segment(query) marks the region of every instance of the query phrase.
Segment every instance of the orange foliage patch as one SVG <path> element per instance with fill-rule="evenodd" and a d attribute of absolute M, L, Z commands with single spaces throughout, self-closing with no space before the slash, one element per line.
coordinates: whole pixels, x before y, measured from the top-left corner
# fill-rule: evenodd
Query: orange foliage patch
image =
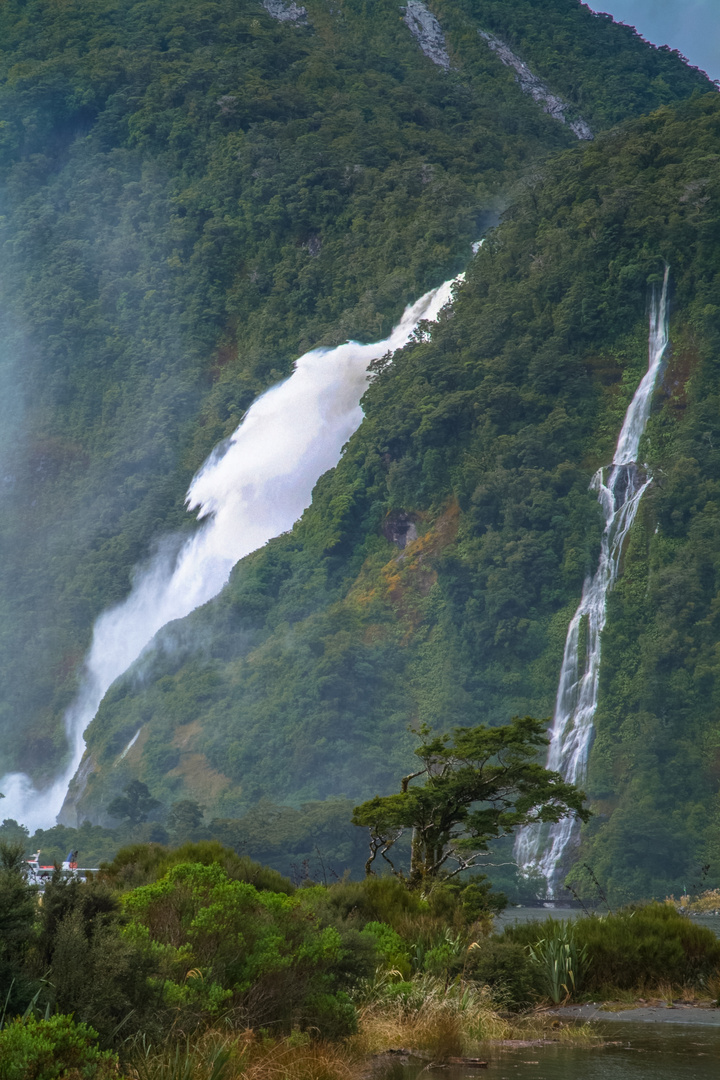
<path fill-rule="evenodd" d="M 192 738 L 202 732 L 202 725 L 199 719 L 188 724 L 182 725 L 177 728 L 172 739 L 172 745 L 177 748 L 182 749 L 187 749 L 190 743 Z"/>
<path fill-rule="evenodd" d="M 231 781 L 221 773 L 211 767 L 203 754 L 198 753 L 184 754 L 179 765 L 168 773 L 169 777 L 176 776 L 181 777 L 189 794 L 198 801 L 212 803 L 230 785 Z"/>
<path fill-rule="evenodd" d="M 437 573 L 429 562 L 455 540 L 459 526 L 460 507 L 454 499 L 425 533 L 412 542 L 396 557 L 383 567 L 382 574 L 389 597 L 415 628 L 421 620 L 422 615 L 415 601 L 428 595 L 437 579 Z"/>

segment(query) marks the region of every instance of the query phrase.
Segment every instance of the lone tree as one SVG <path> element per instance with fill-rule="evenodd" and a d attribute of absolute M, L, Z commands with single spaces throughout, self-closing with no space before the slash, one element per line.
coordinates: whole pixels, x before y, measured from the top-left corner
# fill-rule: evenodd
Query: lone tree
<path fill-rule="evenodd" d="M 507 726 L 459 728 L 452 733 L 433 737 L 426 726 L 419 730 L 425 742 L 415 751 L 423 767 L 402 778 L 400 794 L 373 798 L 353 809 L 353 823 L 370 829 L 370 855 L 365 867 L 367 875 L 374 873 L 372 864 L 379 854 L 399 877 L 404 877 L 388 854 L 406 830 L 411 830 L 410 887 L 428 891 L 436 884 L 476 865 L 488 852 L 489 842 L 511 834 L 518 827 L 538 822 L 556 822 L 572 812 L 585 822 L 590 814 L 583 806 L 585 794 L 536 762 L 538 748 L 548 744 L 544 722 L 528 716 L 514 718 Z M 424 783 L 409 786 L 421 776 Z"/>

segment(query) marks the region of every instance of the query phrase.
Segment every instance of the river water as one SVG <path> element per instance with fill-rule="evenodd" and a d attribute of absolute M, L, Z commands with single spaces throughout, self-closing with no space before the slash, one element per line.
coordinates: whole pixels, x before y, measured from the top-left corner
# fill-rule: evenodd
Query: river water
<path fill-rule="evenodd" d="M 408 1066 L 391 1069 L 384 1080 L 530 1080 L 717 1080 L 720 1075 L 720 1027 L 679 1025 L 617 1023 L 604 1021 L 593 1025 L 598 1040 L 583 1047 L 561 1044 L 508 1046 L 490 1043 L 482 1047 L 481 1058 L 488 1064 L 483 1068 Z"/>
<path fill-rule="evenodd" d="M 597 1025 L 598 1034 L 602 1036 L 604 1045 L 579 1048 L 565 1045 L 533 1046 L 511 1049 L 489 1047 L 487 1051 L 488 1068 L 474 1072 L 458 1070 L 453 1080 L 467 1080 L 470 1076 L 495 1080 L 717 1080 L 720 1075 L 720 1028 L 672 1025 L 669 1029 L 660 1024 L 640 1025 L 608 1022 Z M 441 1074 L 450 1080 L 447 1069 Z"/>

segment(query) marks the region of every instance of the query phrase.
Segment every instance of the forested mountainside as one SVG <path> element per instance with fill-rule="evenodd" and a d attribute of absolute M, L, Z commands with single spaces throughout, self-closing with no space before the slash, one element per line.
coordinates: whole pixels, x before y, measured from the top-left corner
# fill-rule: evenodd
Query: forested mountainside
<path fill-rule="evenodd" d="M 709 94 L 630 123 L 545 164 L 474 259 L 452 309 L 383 367 L 364 397 L 365 420 L 338 467 L 318 484 L 312 506 L 295 529 L 238 565 L 224 594 L 186 620 L 169 626 L 136 671 L 114 684 L 87 736 L 92 773 L 80 802 L 80 816 L 95 817 L 129 778 L 138 774 L 165 803 L 186 795 L 211 804 L 216 817 L 236 817 L 263 799 L 299 802 L 392 789 L 409 762 L 408 722 L 441 728 L 552 712 L 567 625 L 598 554 L 602 520 L 590 479 L 612 457 L 624 413 L 646 367 L 648 290 L 669 263 L 672 286 L 671 348 L 641 452 L 655 479 L 641 506 L 607 615 L 596 740 L 587 785 L 594 809 L 582 856 L 616 899 L 682 887 L 708 862 L 717 878 L 718 639 L 720 428 L 718 352 L 720 98 Z M 118 766 L 118 754 L 139 730 L 138 742 Z M 418 537 L 405 544 L 411 523 Z"/>
<path fill-rule="evenodd" d="M 37 777 L 53 771 L 65 748 L 61 715 L 72 696 L 95 616 L 128 592 L 130 573 L 160 532 L 186 526 L 182 501 L 189 479 L 215 443 L 230 432 L 256 393 L 289 371 L 294 356 L 316 343 L 382 336 L 407 301 L 463 265 L 483 224 L 530 164 L 574 142 L 574 135 L 529 99 L 476 31 L 480 26 L 506 38 L 596 128 L 708 87 L 707 80 L 667 51 L 650 49 L 629 30 L 595 17 L 571 0 L 552 3 L 469 3 L 439 8 L 453 65 L 447 72 L 425 58 L 394 3 L 308 4 L 304 26 L 272 18 L 257 0 L 207 3 L 10 2 L 0 10 L 2 382 L 4 509 L 2 520 L 0 707 L 4 768 L 23 767 Z"/>
<path fill-rule="evenodd" d="M 294 357 L 313 345 L 382 338 L 410 299 L 467 265 L 472 243 L 509 205 L 508 219 L 473 262 L 456 306 L 427 340 L 422 336 L 381 373 L 366 398 L 367 419 L 336 473 L 325 476 L 301 525 L 242 564 L 222 598 L 164 636 L 140 686 L 134 674 L 115 686 L 89 734 L 91 777 L 79 811 L 95 818 L 130 775 L 139 775 L 165 803 L 189 794 L 229 817 L 253 807 L 261 797 L 292 803 L 333 794 L 355 797 L 389 785 L 409 755 L 408 721 L 425 719 L 439 726 L 550 710 L 565 627 L 599 543 L 597 507 L 586 489 L 590 471 L 610 454 L 623 408 L 643 364 L 647 284 L 671 261 L 675 294 L 673 378 L 649 443 L 665 471 L 643 513 L 651 516 L 677 484 L 679 497 L 643 550 L 638 528 L 610 621 L 632 637 L 632 647 L 608 637 L 600 731 L 590 785 L 611 821 L 593 820 L 597 858 L 632 857 L 620 823 L 633 764 L 650 814 L 660 791 L 674 809 L 662 819 L 673 837 L 688 798 L 707 809 L 712 782 L 711 718 L 694 673 L 712 682 L 712 629 L 697 603 L 711 610 L 713 589 L 706 565 L 698 566 L 695 615 L 650 603 L 642 581 L 671 581 L 675 557 L 686 575 L 696 563 L 678 551 L 702 518 L 714 431 L 693 443 L 713 319 L 702 325 L 697 298 L 712 282 L 704 230 L 711 229 L 716 120 L 712 83 L 677 56 L 571 0 L 467 0 L 432 4 L 447 63 L 426 56 L 408 13 L 390 0 L 305 3 L 301 18 L 286 18 L 290 5 L 250 0 L 172 3 L 7 1 L 0 10 L 0 285 L 3 514 L 0 577 L 0 727 L 3 770 L 21 768 L 41 782 L 56 772 L 66 752 L 62 714 L 73 697 L 96 615 L 129 592 L 131 573 L 160 537 L 192 527 L 182 503 L 189 480 L 213 446 L 230 433 L 256 394 L 289 372 Z M 575 133 L 533 101 L 479 31 L 503 41 L 597 138 L 577 148 Z M 634 763 L 634 738 L 650 754 L 638 717 L 653 717 L 654 694 L 669 714 L 654 762 Z M 402 551 L 393 543 L 412 523 L 419 537 Z M 141 727 L 137 743 L 117 769 L 108 766 Z M 604 131 L 659 107 L 664 111 L 623 130 Z M 662 665 L 655 649 L 676 638 Z M 663 610 L 668 633 L 650 632 Z"/>

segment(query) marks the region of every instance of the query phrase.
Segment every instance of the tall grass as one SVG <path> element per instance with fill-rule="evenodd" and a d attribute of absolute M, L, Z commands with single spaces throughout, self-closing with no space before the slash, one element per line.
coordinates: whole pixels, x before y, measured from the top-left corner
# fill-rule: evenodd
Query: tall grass
<path fill-rule="evenodd" d="M 157 1047 L 141 1043 L 131 1051 L 123 1075 L 126 1080 L 242 1080 L 350 1080 L 357 1072 L 355 1058 L 345 1044 L 314 1041 L 307 1035 L 297 1033 L 278 1040 L 265 1033 L 245 1032 L 226 1036 L 219 1032 L 210 1032 L 199 1038 Z"/>
<path fill-rule="evenodd" d="M 231 1055 L 230 1047 L 215 1039 L 205 1040 L 193 1045 L 188 1037 L 184 1042 L 168 1043 L 158 1049 L 144 1039 L 137 1042 L 131 1055 L 127 1075 L 139 1080 L 225 1080 Z"/>
<path fill-rule="evenodd" d="M 440 1064 L 451 1058 L 474 1055 L 488 1042 L 511 1039 L 536 1039 L 549 1037 L 556 1041 L 586 1041 L 595 1037 L 592 1027 L 552 1026 L 558 1022 L 542 1014 L 532 1013 L 510 1019 L 494 1010 L 490 990 L 471 981 L 458 980 L 448 986 L 442 978 L 422 974 L 407 982 L 390 982 L 387 976 L 380 976 L 366 984 L 360 1005 L 360 1031 L 348 1041 L 352 1051 L 360 1057 L 400 1048 L 417 1052 Z"/>
<path fill-rule="evenodd" d="M 422 1052 L 440 1063 L 452 1057 L 465 1055 L 473 1044 L 484 1039 L 506 1037 L 511 1026 L 495 1013 L 486 988 L 460 982 L 447 986 L 442 978 L 429 975 L 421 975 L 408 982 L 392 982 L 382 975 L 364 986 L 363 998 L 359 1002 L 359 1034 L 352 1039 L 353 1050 L 362 1056 L 393 1048 L 404 1048 Z"/>
<path fill-rule="evenodd" d="M 379 974 L 362 986 L 358 1001 L 360 1024 L 358 1034 L 333 1043 L 315 1040 L 307 1033 L 296 1032 L 285 1038 L 275 1038 L 264 1030 L 227 1033 L 217 1030 L 157 1047 L 139 1039 L 128 1045 L 122 1080 L 352 1080 L 365 1070 L 371 1056 L 402 1048 L 440 1066 L 454 1058 L 476 1055 L 483 1052 L 483 1043 L 515 1039 L 543 1039 L 574 1043 L 591 1041 L 596 1037 L 591 1026 L 560 1025 L 554 1018 L 536 1013 L 510 1020 L 494 1011 L 487 988 L 457 980 L 448 987 L 443 979 L 427 975 L 417 976 L 408 982 L 393 981 L 392 973 Z"/>

